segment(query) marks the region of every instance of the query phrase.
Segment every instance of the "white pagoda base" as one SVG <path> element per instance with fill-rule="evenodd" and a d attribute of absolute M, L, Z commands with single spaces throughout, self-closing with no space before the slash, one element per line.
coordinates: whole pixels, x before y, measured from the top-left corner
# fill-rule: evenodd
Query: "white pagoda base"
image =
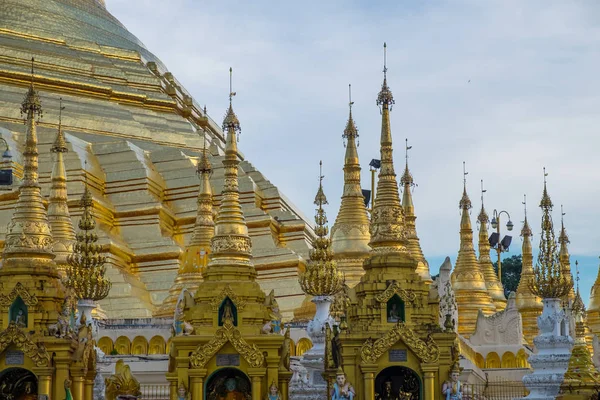
<path fill-rule="evenodd" d="M 543 312 L 538 318 L 539 335 L 533 340 L 537 350 L 535 354 L 529 357 L 529 362 L 533 369 L 532 373 L 523 377 L 523 382 L 530 392 L 524 399 L 531 400 L 554 400 L 558 395 L 570 360 L 573 341 L 569 334 L 569 320 L 562 308 L 560 299 L 552 298 L 543 300 Z"/>

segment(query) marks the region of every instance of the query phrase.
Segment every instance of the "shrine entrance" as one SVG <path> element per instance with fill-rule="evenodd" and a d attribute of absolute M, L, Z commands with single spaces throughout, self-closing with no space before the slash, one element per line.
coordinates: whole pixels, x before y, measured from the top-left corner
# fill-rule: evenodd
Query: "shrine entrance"
<path fill-rule="evenodd" d="M 421 400 L 421 381 L 417 373 L 410 368 L 398 366 L 385 368 L 376 376 L 375 385 L 376 398 L 383 400 Z"/>
<path fill-rule="evenodd" d="M 214 372 L 207 381 L 205 389 L 205 400 L 247 400 L 252 398 L 251 387 L 251 383 L 248 377 L 242 371 L 235 368 L 224 368 Z"/>
<path fill-rule="evenodd" d="M 29 370 L 22 368 L 9 368 L 0 372 L 0 399 L 21 400 L 37 400 L 38 384 L 37 377 Z"/>

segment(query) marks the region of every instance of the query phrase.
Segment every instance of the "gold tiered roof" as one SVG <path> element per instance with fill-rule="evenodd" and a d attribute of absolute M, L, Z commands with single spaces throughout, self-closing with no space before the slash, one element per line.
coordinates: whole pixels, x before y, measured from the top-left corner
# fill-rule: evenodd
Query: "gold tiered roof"
<path fill-rule="evenodd" d="M 56 255 L 55 261 L 61 271 L 67 268 L 67 257 L 73 253 L 73 246 L 76 240 L 75 232 L 70 215 L 68 207 L 67 182 L 67 177 L 64 162 L 64 155 L 68 152 L 67 145 L 62 127 L 62 113 L 63 107 L 61 102 L 60 106 L 58 128 L 56 138 L 51 148 L 51 152 L 55 155 L 54 163 L 51 176 L 51 184 L 50 195 L 48 205 L 48 218 L 51 228 L 54 241 L 53 247 L 53 251 Z"/>
<path fill-rule="evenodd" d="M 360 165 L 356 142 L 359 136 L 352 114 L 352 107 L 353 103 L 350 98 L 349 105 L 349 117 L 342 136 L 346 141 L 346 148 L 344 166 L 344 187 L 339 211 L 331 231 L 332 247 L 339 269 L 344 272 L 347 284 L 351 287 L 357 284 L 364 271 L 362 266 L 370 251 L 369 243 L 370 239 L 369 228 L 369 221 L 363 195 L 361 190 Z"/>
<path fill-rule="evenodd" d="M 416 230 L 416 218 L 411 189 L 415 186 L 413 177 L 408 166 L 408 150 L 413 147 L 408 145 L 408 139 L 406 139 L 406 158 L 405 169 L 400 182 L 403 187 L 402 205 L 405 213 L 405 228 L 407 235 L 407 246 L 412 256 L 416 259 L 418 263 L 416 271 L 424 281 L 431 283 L 432 281 L 428 263 L 424 256 Z"/>
<path fill-rule="evenodd" d="M 213 206 L 213 196 L 210 181 L 210 177 L 212 173 L 212 166 L 208 158 L 208 151 L 205 145 L 200 157 L 197 168 L 198 175 L 200 178 L 200 184 L 197 203 L 198 207 L 196 220 L 192 237 L 186 249 L 176 278 L 173 284 L 169 290 L 169 294 L 158 311 L 154 316 L 161 317 L 172 316 L 175 308 L 178 297 L 184 288 L 194 294 L 202 278 L 202 273 L 208 264 L 209 258 L 211 241 L 214 235 Z"/>
<path fill-rule="evenodd" d="M 332 244 L 328 234 L 327 219 L 323 206 L 328 203 L 324 193 L 322 184 L 323 176 L 321 171 L 319 179 L 319 188 L 315 198 L 314 204 L 318 206 L 315 217 L 316 224 L 315 229 L 316 237 L 310 252 L 310 257 L 305 272 L 301 273 L 299 277 L 300 284 L 304 292 L 312 296 L 330 296 L 334 295 L 340 291 L 344 283 L 344 274 L 338 270 L 336 261 L 334 261 L 334 255 L 331 249 Z M 322 161 L 319 166 L 322 167 Z"/>
<path fill-rule="evenodd" d="M 506 306 L 507 301 L 504 293 L 504 289 L 495 272 L 490 257 L 490 244 L 488 238 L 488 229 L 489 218 L 484 206 L 483 185 L 483 181 L 482 179 L 481 210 L 477 218 L 479 225 L 479 239 L 478 243 L 479 253 L 479 265 L 484 277 L 486 287 L 493 301 L 497 311 L 502 311 Z"/>
<path fill-rule="evenodd" d="M 454 270 L 451 275 L 451 280 L 458 309 L 458 333 L 468 338 L 475 331 L 477 316 L 480 310 L 486 315 L 490 315 L 496 311 L 494 304 L 486 286 L 484 275 L 477 260 L 473 244 L 473 233 L 469 211 L 473 207 L 466 190 L 466 172 L 464 172 L 463 194 L 459 203 L 459 207 L 462 211 L 460 230 L 460 247 Z"/>
<path fill-rule="evenodd" d="M 533 259 L 531 239 L 532 235 L 532 231 L 527 219 L 526 196 L 524 196 L 524 221 L 521 233 L 523 239 L 522 250 L 522 269 L 519 283 L 516 293 L 516 305 L 522 316 L 523 328 L 523 334 L 527 342 L 533 346 L 533 339 L 537 336 L 538 332 L 537 317 L 541 314 L 543 307 L 541 299 L 532 292 L 528 283 L 534 278 L 533 265 Z"/>
<path fill-rule="evenodd" d="M 564 223 L 564 216 L 563 207 L 561 204 L 561 231 L 558 240 L 560 246 L 559 251 L 559 259 L 561 267 L 561 273 L 568 279 L 572 282 L 572 276 L 571 268 L 570 263 L 570 257 L 568 249 L 569 240 Z M 565 300 L 572 303 L 575 299 L 575 291 L 571 282 L 571 289 L 567 295 Z"/>
<path fill-rule="evenodd" d="M 384 61 L 384 80 L 376 102 L 381 108 L 382 121 L 380 145 L 380 161 L 381 161 L 376 194 L 371 215 L 370 230 L 371 238 L 370 245 L 375 252 L 407 252 L 407 235 L 405 229 L 404 210 L 400 202 L 398 186 L 394 169 L 393 159 L 392 138 L 389 114 L 394 103 L 393 95 L 387 83 L 387 66 Z M 386 44 L 384 44 L 384 54 L 386 49 Z"/>
<path fill-rule="evenodd" d="M 96 224 L 92 213 L 93 205 L 93 200 L 90 192 L 86 184 L 83 195 L 80 202 L 83 212 L 78 225 L 79 231 L 76 236 L 76 241 L 73 252 L 67 259 L 68 263 L 66 271 L 67 278 L 66 283 L 69 288 L 72 288 L 77 298 L 97 301 L 106 298 L 111 288 L 111 283 L 106 276 L 106 266 L 105 268 L 106 257 L 100 253 L 102 246 L 97 243 L 98 237 L 95 231 Z"/>
<path fill-rule="evenodd" d="M 539 297 L 543 299 L 550 298 L 561 298 L 569 293 L 572 287 L 572 280 L 568 277 L 562 274 L 560 261 L 558 255 L 556 242 L 551 214 L 553 205 L 547 191 L 546 178 L 547 175 L 544 168 L 544 184 L 543 195 L 540 204 L 542 211 L 542 218 L 540 240 L 539 251 L 533 277 L 529 284 L 532 292 Z"/>

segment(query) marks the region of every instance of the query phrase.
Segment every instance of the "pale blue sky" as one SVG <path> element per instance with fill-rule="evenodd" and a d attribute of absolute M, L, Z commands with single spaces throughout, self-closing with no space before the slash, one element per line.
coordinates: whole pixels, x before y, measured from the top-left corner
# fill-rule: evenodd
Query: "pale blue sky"
<path fill-rule="evenodd" d="M 107 8 L 159 58 L 218 122 L 226 110 L 229 66 L 234 68 L 235 109 L 242 123 L 240 147 L 250 161 L 308 216 L 313 214 L 312 202 L 317 187 L 318 161 L 323 158 L 329 220 L 334 222 L 342 189 L 343 145 L 341 135 L 347 119 L 347 84 L 353 83 L 354 116 L 361 136 L 359 151 L 363 166 L 363 187 L 369 187 L 368 161 L 378 156 L 380 114 L 374 102 L 382 80 L 382 42 L 388 41 L 389 83 L 396 99 L 392 120 L 397 173 L 402 173 L 405 137 L 413 147 L 409 163 L 418 186 L 414 192 L 418 233 L 434 274 L 446 254 L 454 261 L 458 247 L 459 212 L 458 204 L 462 191 L 462 161 L 467 161 L 469 193 L 474 204 L 473 222 L 480 207 L 480 178 L 486 182 L 486 209 L 507 209 L 515 224 L 512 253 L 519 252 L 523 193 L 528 194 L 529 216 L 537 244 L 540 220 L 539 204 L 542 188 L 542 167 L 547 166 L 549 192 L 555 204 L 555 222 L 559 223 L 561 203 L 565 205 L 565 221 L 571 240 L 571 250 L 582 266 L 582 290 L 585 300 L 598 271 L 600 200 L 599 116 L 600 6 L 596 1 L 510 0 L 464 0 L 427 2 L 369 1 L 274 2 L 269 1 L 107 0 Z"/>

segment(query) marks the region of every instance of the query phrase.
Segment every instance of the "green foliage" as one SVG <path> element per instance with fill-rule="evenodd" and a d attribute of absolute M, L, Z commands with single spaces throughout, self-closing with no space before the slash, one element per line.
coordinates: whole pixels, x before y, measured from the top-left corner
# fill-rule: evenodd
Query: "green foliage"
<path fill-rule="evenodd" d="M 522 268 L 522 255 L 514 255 L 507 258 L 502 259 L 502 283 L 504 287 L 504 292 L 507 299 L 510 293 L 511 292 L 516 292 L 520 279 Z M 498 268 L 497 261 L 493 263 L 494 271 L 497 273 Z"/>
<path fill-rule="evenodd" d="M 117 355 L 119 354 L 117 350 L 115 349 L 113 349 L 110 353 L 110 355 Z"/>

